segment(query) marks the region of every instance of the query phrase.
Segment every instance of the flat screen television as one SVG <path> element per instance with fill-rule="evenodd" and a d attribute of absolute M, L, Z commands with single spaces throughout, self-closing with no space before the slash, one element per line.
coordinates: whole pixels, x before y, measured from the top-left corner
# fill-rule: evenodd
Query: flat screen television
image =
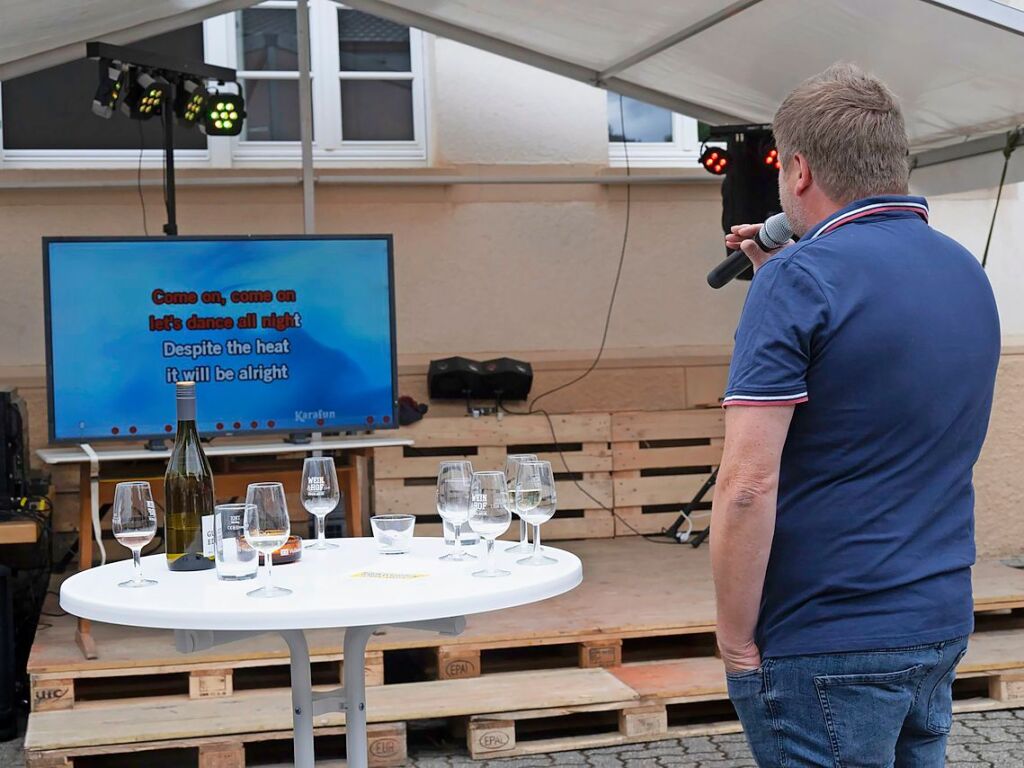
<path fill-rule="evenodd" d="M 44 238 L 43 243 L 49 403 L 49 436 L 52 443 L 78 443 L 112 439 L 131 440 L 169 437 L 175 431 L 175 381 L 196 381 L 199 431 L 206 436 L 349 431 L 396 427 L 397 401 L 392 238 L 388 235 L 334 236 L 122 238 Z"/>

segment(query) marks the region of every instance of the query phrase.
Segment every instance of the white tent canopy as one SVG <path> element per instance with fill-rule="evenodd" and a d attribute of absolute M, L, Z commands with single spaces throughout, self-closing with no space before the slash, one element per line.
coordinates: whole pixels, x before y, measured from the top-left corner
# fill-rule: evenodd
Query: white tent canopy
<path fill-rule="evenodd" d="M 915 153 L 945 147 L 944 155 L 922 154 L 923 163 L 972 153 L 972 148 L 999 149 L 1007 132 L 1024 122 L 1024 91 L 1018 77 L 1024 69 L 1024 11 L 993 0 L 607 0 L 346 0 L 346 5 L 714 123 L 769 122 L 779 102 L 797 82 L 839 60 L 854 61 L 883 78 L 902 100 Z M 251 0 L 62 0 L 59 11 L 39 0 L 0 0 L 0 80 L 83 56 L 85 41 L 98 39 L 121 44 L 255 3 Z M 954 144 L 967 148 L 949 153 Z M 988 144 L 971 143 L 987 136 Z"/>

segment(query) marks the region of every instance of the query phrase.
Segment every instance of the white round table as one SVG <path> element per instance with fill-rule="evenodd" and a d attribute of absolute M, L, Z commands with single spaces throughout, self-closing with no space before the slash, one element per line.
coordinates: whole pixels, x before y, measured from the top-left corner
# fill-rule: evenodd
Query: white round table
<path fill-rule="evenodd" d="M 366 643 L 375 630 L 384 626 L 403 626 L 454 635 L 462 633 L 466 615 L 532 603 L 567 592 L 582 582 L 582 564 L 573 553 L 544 546 L 544 552 L 558 562 L 542 567 L 519 566 L 500 541 L 496 548 L 496 564 L 512 572 L 504 578 L 480 578 L 470 575 L 481 568 L 483 548 L 473 548 L 480 559 L 458 564 L 437 559 L 447 550 L 442 539 L 414 539 L 410 553 L 403 555 L 380 555 L 372 538 L 334 540 L 340 548 L 323 551 L 305 550 L 299 562 L 273 567 L 273 584 L 291 589 L 293 594 L 275 599 L 255 599 L 247 596 L 263 579 L 235 582 L 219 581 L 214 570 L 180 573 L 169 572 L 163 554 L 142 558 L 144 575 L 159 582 L 145 589 L 127 589 L 116 586 L 133 574 L 130 560 L 89 569 L 69 578 L 61 587 L 60 604 L 65 611 L 81 618 L 114 624 L 175 630 L 177 649 L 188 654 L 258 633 L 280 632 L 290 649 L 295 761 L 298 768 L 314 768 L 313 716 L 334 711 L 345 711 L 348 765 L 352 768 L 367 768 L 367 744 L 364 666 Z M 332 692 L 312 692 L 309 655 L 304 629 L 345 628 L 343 687 Z"/>

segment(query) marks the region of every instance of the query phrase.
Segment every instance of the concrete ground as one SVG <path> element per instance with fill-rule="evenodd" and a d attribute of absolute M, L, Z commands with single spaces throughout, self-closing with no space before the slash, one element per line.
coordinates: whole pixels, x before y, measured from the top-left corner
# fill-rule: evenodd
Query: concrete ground
<path fill-rule="evenodd" d="M 582 768 L 756 768 L 741 734 L 681 739 L 519 758 L 478 762 L 470 760 L 464 753 L 415 753 L 411 763 L 414 768 L 556 768 L 578 766 Z M 947 768 L 1024 768 L 1024 710 L 957 715 L 947 754 Z M 20 740 L 0 744 L 0 767 L 5 768 L 24 768 Z"/>

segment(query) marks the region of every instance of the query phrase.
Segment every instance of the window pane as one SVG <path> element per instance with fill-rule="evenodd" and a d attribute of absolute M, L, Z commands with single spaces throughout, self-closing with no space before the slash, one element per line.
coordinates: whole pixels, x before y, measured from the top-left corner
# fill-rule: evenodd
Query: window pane
<path fill-rule="evenodd" d="M 244 10 L 237 14 L 238 46 L 240 68 L 249 71 L 294 71 L 298 69 L 297 17 L 294 9 L 266 9 L 256 8 Z"/>
<path fill-rule="evenodd" d="M 300 141 L 300 130 L 297 80 L 268 80 L 248 79 L 244 82 L 247 114 L 244 125 L 243 138 L 250 141 Z"/>
<path fill-rule="evenodd" d="M 669 110 L 614 93 L 607 92 L 608 108 L 609 141 L 621 143 L 624 139 L 622 121 L 623 115 L 625 120 L 625 142 L 673 142 L 672 114 Z"/>
<path fill-rule="evenodd" d="M 91 150 L 140 149 L 140 125 L 145 149 L 161 149 L 163 145 L 159 118 L 142 121 L 131 120 L 118 111 L 108 120 L 92 114 L 91 103 L 98 84 L 98 63 L 92 60 L 79 60 L 6 81 L 2 87 L 3 141 L 6 150 Z M 132 47 L 147 51 L 169 54 L 185 59 L 203 61 L 203 25 L 198 24 L 134 43 Z M 206 149 L 206 137 L 196 129 L 175 130 L 175 147 L 179 149 Z"/>
<path fill-rule="evenodd" d="M 344 140 L 355 141 L 414 141 L 413 107 L 412 102 L 412 80 L 342 80 L 340 84 L 342 108 L 342 135 Z"/>
<path fill-rule="evenodd" d="M 340 67 L 342 71 L 411 71 L 411 61 L 409 37 L 409 28 L 359 11 L 351 10 L 338 10 Z"/>

